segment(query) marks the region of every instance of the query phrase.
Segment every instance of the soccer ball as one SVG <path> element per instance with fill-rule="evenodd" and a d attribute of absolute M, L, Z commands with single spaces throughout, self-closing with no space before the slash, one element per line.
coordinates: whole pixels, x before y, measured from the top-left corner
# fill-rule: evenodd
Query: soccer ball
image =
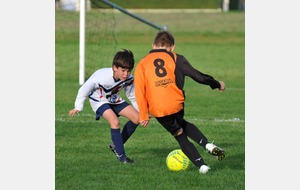
<path fill-rule="evenodd" d="M 188 157 L 183 153 L 181 149 L 177 149 L 172 151 L 168 154 L 168 155 L 166 159 L 166 164 L 169 170 L 174 171 L 178 171 L 185 170 L 189 167 L 190 163 L 190 161 Z"/>

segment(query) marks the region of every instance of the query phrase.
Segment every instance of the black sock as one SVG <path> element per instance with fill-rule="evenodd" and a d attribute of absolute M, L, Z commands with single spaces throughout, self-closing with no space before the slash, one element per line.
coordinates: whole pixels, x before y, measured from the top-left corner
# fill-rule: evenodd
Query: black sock
<path fill-rule="evenodd" d="M 185 154 L 195 166 L 199 168 L 201 166 L 205 164 L 206 165 L 203 159 L 194 145 L 188 140 L 187 136 L 184 131 L 183 133 L 178 136 L 175 137 L 175 138 L 179 144 L 182 150 Z"/>
<path fill-rule="evenodd" d="M 205 149 L 206 149 L 205 146 L 206 145 L 208 141 L 204 134 L 193 124 L 186 121 L 184 129 L 185 133 L 186 131 L 187 136 L 191 138 L 194 141 L 200 145 Z"/>
<path fill-rule="evenodd" d="M 138 125 L 139 124 L 136 124 L 130 121 L 128 121 L 123 128 L 122 132 L 123 144 L 125 144 L 125 143 L 130 137 L 134 132 L 136 129 Z"/>

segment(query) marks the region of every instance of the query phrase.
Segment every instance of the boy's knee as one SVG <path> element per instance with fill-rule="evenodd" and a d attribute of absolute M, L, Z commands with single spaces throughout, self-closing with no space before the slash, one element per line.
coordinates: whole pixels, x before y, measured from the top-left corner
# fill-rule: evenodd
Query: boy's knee
<path fill-rule="evenodd" d="M 120 121 L 117 119 L 110 122 L 110 124 L 111 128 L 115 129 L 119 129 L 120 127 Z"/>
<path fill-rule="evenodd" d="M 181 135 L 183 133 L 183 129 L 181 128 L 179 129 L 172 135 L 176 137 L 177 136 Z"/>

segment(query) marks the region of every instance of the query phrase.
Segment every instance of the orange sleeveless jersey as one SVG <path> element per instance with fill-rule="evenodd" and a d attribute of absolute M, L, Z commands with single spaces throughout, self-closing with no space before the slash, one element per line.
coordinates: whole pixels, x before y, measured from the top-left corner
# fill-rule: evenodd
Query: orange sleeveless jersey
<path fill-rule="evenodd" d="M 183 109 L 184 95 L 182 91 L 176 86 L 175 75 L 175 66 L 176 55 L 174 52 L 175 61 L 171 56 L 165 52 L 154 52 L 150 53 L 141 60 L 136 67 L 134 75 L 135 94 L 137 103 L 139 108 L 139 121 L 148 120 L 148 112 L 155 117 L 160 117 L 176 113 L 182 109 Z"/>

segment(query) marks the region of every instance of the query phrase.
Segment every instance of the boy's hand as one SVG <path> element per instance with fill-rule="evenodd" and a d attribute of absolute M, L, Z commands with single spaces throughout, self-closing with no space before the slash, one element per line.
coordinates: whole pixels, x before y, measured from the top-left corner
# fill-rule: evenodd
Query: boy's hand
<path fill-rule="evenodd" d="M 73 117 L 76 113 L 81 112 L 79 110 L 73 109 L 69 111 L 69 116 Z"/>
<path fill-rule="evenodd" d="M 140 125 L 144 126 L 142 127 L 147 127 L 149 122 L 149 120 L 142 120 L 144 121 L 140 121 Z"/>
<path fill-rule="evenodd" d="M 225 89 L 225 83 L 223 81 L 219 81 L 220 85 L 220 86 L 219 90 L 223 92 Z"/>

